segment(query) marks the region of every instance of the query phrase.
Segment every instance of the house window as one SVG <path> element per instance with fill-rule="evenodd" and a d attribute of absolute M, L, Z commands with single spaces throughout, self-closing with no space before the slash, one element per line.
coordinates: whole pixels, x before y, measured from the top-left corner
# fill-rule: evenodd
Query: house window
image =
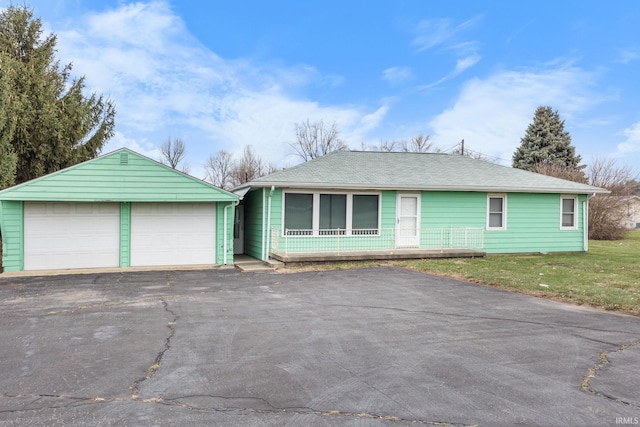
<path fill-rule="evenodd" d="M 577 197 L 573 196 L 562 196 L 561 199 L 561 229 L 577 229 Z"/>
<path fill-rule="evenodd" d="M 488 198 L 487 227 L 487 229 L 498 230 L 502 230 L 506 229 L 506 195 L 489 195 Z"/>
<path fill-rule="evenodd" d="M 289 235 L 309 235 L 311 232 L 313 221 L 313 194 L 291 193 L 285 193 L 285 202 L 284 227 Z"/>
<path fill-rule="evenodd" d="M 378 224 L 379 200 L 379 195 L 353 195 L 352 210 L 352 224 L 353 234 L 377 234 Z"/>
<path fill-rule="evenodd" d="M 379 231 L 379 210 L 380 198 L 379 194 L 321 193 L 285 193 L 284 200 L 284 214 L 283 223 L 286 235 L 318 235 L 322 236 L 333 235 L 377 235 Z"/>
<path fill-rule="evenodd" d="M 344 234 L 346 228 L 347 200 L 347 196 L 344 194 L 320 194 L 319 229 L 319 235 L 330 235 L 339 233 Z"/>

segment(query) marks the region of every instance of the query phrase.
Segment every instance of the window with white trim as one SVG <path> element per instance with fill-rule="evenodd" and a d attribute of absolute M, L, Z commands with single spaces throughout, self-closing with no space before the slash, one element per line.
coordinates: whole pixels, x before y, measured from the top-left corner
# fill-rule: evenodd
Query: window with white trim
<path fill-rule="evenodd" d="M 347 194 L 320 194 L 319 199 L 320 203 L 319 220 L 319 235 L 327 235 L 344 234 L 346 228 L 347 206 Z"/>
<path fill-rule="evenodd" d="M 577 196 L 561 196 L 561 229 L 577 229 Z"/>
<path fill-rule="evenodd" d="M 307 193 L 285 192 L 284 197 L 283 222 L 284 235 L 316 235 L 320 236 L 335 235 L 375 235 L 379 234 L 380 212 L 380 195 L 367 193 Z"/>
<path fill-rule="evenodd" d="M 487 195 L 487 230 L 506 230 L 506 195 Z"/>
<path fill-rule="evenodd" d="M 294 230 L 295 234 L 309 235 L 313 226 L 313 194 L 295 193 L 286 193 L 284 197 L 285 204 L 284 211 L 284 216 L 285 220 L 284 225 L 285 229 Z"/>

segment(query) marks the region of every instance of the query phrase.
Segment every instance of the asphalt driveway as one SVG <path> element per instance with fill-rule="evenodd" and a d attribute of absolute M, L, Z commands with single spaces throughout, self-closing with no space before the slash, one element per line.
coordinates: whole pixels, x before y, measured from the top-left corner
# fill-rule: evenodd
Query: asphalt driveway
<path fill-rule="evenodd" d="M 510 426 L 514 425 L 577 426 L 638 424 L 640 419 L 640 319 L 576 307 L 400 269 L 382 268 L 289 274 L 241 273 L 231 270 L 120 273 L 0 279 L 0 426 L 24 425 L 69 426 L 147 426 L 198 425 L 235 426 L 383 426 L 445 425 Z"/>

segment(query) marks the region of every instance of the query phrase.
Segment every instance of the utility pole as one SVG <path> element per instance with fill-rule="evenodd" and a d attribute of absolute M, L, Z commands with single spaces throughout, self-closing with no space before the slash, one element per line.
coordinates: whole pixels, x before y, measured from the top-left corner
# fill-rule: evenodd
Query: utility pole
<path fill-rule="evenodd" d="M 464 156 L 464 139 L 462 139 L 461 142 L 461 155 Z"/>

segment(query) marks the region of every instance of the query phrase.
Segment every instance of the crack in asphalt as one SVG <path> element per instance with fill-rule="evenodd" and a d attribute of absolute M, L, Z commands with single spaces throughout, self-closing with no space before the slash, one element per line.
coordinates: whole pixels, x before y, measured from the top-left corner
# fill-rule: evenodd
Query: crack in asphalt
<path fill-rule="evenodd" d="M 14 395 L 2 393 L 0 398 L 33 398 L 35 403 L 44 398 L 52 398 L 73 401 L 65 404 L 53 405 L 33 405 L 27 408 L 0 410 L 0 413 L 13 413 L 47 409 L 53 409 L 92 404 L 101 404 L 129 402 L 159 404 L 187 409 L 192 411 L 209 412 L 233 413 L 237 415 L 254 414 L 282 414 L 313 415 L 323 417 L 350 418 L 375 419 L 392 422 L 409 423 L 416 425 L 465 427 L 477 427 L 477 424 L 469 424 L 446 421 L 434 421 L 415 418 L 408 418 L 376 413 L 334 410 L 319 410 L 309 407 L 276 407 L 264 398 L 243 396 L 233 397 L 202 394 L 195 394 L 176 397 L 166 399 L 159 397 L 140 399 L 132 397 L 128 398 L 81 397 L 75 396 L 47 394 L 22 394 Z M 220 408 L 196 406 L 185 403 L 179 400 L 203 397 L 215 399 L 234 400 L 254 400 L 266 404 L 270 409 L 258 409 L 244 406 Z"/>
<path fill-rule="evenodd" d="M 609 354 L 621 352 L 631 347 L 640 346 L 640 341 L 634 341 L 630 343 L 622 345 L 612 351 L 604 351 L 599 355 L 600 363 L 589 369 L 587 374 L 583 379 L 581 383 L 581 389 L 594 395 L 606 398 L 610 400 L 630 406 L 640 408 L 640 405 L 626 401 L 606 393 L 595 390 L 590 386 L 591 381 L 595 378 L 598 372 L 610 363 L 608 356 Z"/>
<path fill-rule="evenodd" d="M 171 347 L 171 340 L 175 334 L 175 325 L 180 316 L 169 308 L 167 301 L 163 297 L 161 300 L 165 312 L 169 313 L 173 316 L 172 320 L 167 323 L 167 328 L 169 329 L 169 333 L 165 340 L 164 348 L 158 353 L 152 365 L 148 369 L 146 375 L 135 380 L 129 388 L 132 392 L 132 399 L 137 401 L 140 391 L 140 387 L 144 381 L 151 379 L 159 368 L 165 354 Z"/>

